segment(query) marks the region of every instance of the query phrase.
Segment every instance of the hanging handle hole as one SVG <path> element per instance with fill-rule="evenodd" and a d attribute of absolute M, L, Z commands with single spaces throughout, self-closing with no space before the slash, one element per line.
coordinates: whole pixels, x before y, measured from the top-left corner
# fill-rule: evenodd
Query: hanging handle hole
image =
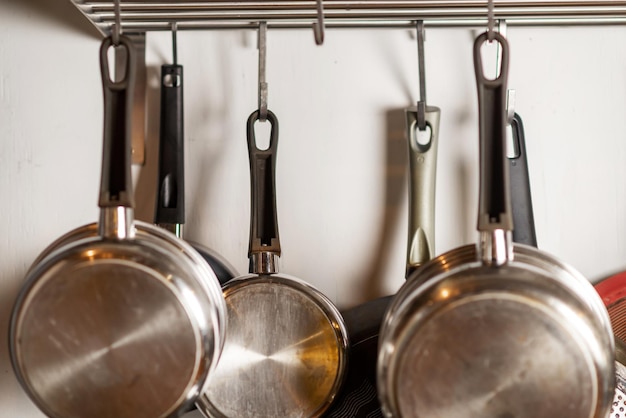
<path fill-rule="evenodd" d="M 168 88 L 180 87 L 181 83 L 181 79 L 180 75 L 176 74 L 165 74 L 163 78 L 163 86 L 167 87 Z"/>
<path fill-rule="evenodd" d="M 496 38 L 492 41 L 486 41 L 482 44 L 480 52 L 482 65 L 482 73 L 484 78 L 489 81 L 495 80 L 500 76 L 501 70 L 501 44 Z"/>
<path fill-rule="evenodd" d="M 264 151 L 270 149 L 271 139 L 271 135 L 272 123 L 268 121 L 262 121 L 258 120 L 254 125 L 255 137 L 255 144 L 258 149 Z"/>
<path fill-rule="evenodd" d="M 431 143 L 432 139 L 432 131 L 431 126 L 427 124 L 424 129 L 420 129 L 416 125 L 415 132 L 415 137 L 416 145 L 421 148 L 429 147 Z"/>
<path fill-rule="evenodd" d="M 109 80 L 114 83 L 117 83 L 126 79 L 128 66 L 129 52 L 127 46 L 121 42 L 118 46 L 110 45 L 107 50 L 108 74 Z"/>

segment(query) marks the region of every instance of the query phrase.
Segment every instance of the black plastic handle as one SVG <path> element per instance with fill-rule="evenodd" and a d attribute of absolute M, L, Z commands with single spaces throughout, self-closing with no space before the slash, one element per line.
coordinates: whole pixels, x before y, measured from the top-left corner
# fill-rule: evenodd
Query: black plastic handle
<path fill-rule="evenodd" d="M 511 123 L 513 143 L 517 155 L 509 158 L 510 183 L 511 193 L 513 223 L 514 227 L 513 234 L 513 242 L 525 244 L 537 247 L 537 243 L 532 202 L 527 158 L 524 131 L 521 117 L 516 113 Z"/>
<path fill-rule="evenodd" d="M 183 224 L 185 220 L 185 209 L 184 142 L 183 97 L 183 67 L 179 65 L 162 65 L 161 70 L 161 107 L 158 177 L 158 191 L 155 212 L 155 224 Z"/>
<path fill-rule="evenodd" d="M 481 48 L 488 39 L 489 34 L 485 32 L 477 37 L 474 44 L 474 62 L 478 93 L 479 111 L 480 159 L 480 189 L 478 231 L 487 232 L 499 229 L 511 231 L 512 226 L 511 208 L 506 151 L 506 103 L 509 49 L 506 39 L 500 33 L 493 33 L 494 40 L 500 43 L 501 51 L 501 63 L 499 75 L 493 79 L 487 79 L 483 72 Z"/>
<path fill-rule="evenodd" d="M 108 54 L 109 49 L 113 44 L 112 38 L 108 37 L 103 40 L 100 50 L 100 64 L 103 84 L 104 106 L 103 151 L 99 203 L 99 207 L 133 207 L 132 179 L 131 174 L 131 125 L 134 81 L 135 75 L 135 53 L 131 39 L 124 36 L 120 36 L 118 48 L 125 47 L 127 55 L 123 76 L 120 80 L 114 81 L 110 78 Z"/>
<path fill-rule="evenodd" d="M 249 258 L 254 254 L 269 253 L 280 255 L 281 251 L 279 238 L 277 218 L 275 186 L 275 169 L 278 140 L 278 121 L 274 113 L 268 110 L 266 118 L 267 122 L 271 124 L 270 140 L 268 149 L 262 150 L 257 147 L 255 131 L 255 123 L 261 118 L 258 110 L 250 115 L 247 122 L 247 137 L 250 163 L 251 183 L 251 221 L 249 251 Z"/>

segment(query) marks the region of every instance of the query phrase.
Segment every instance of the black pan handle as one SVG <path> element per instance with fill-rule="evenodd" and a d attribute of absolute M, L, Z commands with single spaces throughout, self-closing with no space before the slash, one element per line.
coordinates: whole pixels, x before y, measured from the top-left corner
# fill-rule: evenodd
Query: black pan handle
<path fill-rule="evenodd" d="M 131 128 L 133 89 L 135 73 L 135 52 L 131 40 L 124 36 L 120 36 L 119 43 L 115 48 L 125 48 L 127 56 L 123 75 L 120 80 L 114 81 L 110 78 L 108 54 L 109 48 L 114 45 L 111 37 L 105 38 L 101 44 L 100 53 L 100 64 L 103 84 L 104 108 L 103 153 L 99 204 L 99 208 L 126 207 L 131 209 L 134 205 L 132 189 L 131 164 Z"/>
<path fill-rule="evenodd" d="M 520 116 L 516 113 L 511 123 L 513 142 L 516 156 L 509 158 L 510 183 L 511 193 L 513 223 L 514 227 L 513 234 L 513 241 L 515 242 L 537 247 L 537 241 L 535 227 L 532 201 L 524 132 L 522 120 Z"/>
<path fill-rule="evenodd" d="M 255 257 L 265 261 L 267 255 L 271 258 L 280 256 L 281 251 L 279 238 L 277 218 L 275 186 L 275 170 L 278 140 L 278 121 L 274 113 L 268 110 L 266 118 L 267 122 L 271 124 L 269 147 L 264 150 L 258 148 L 255 133 L 255 123 L 261 118 L 258 110 L 250 115 L 247 122 L 247 136 L 251 178 L 251 222 L 249 248 L 249 256 L 252 261 Z M 264 263 L 251 262 L 251 273 L 272 273 L 274 269 Z"/>
<path fill-rule="evenodd" d="M 160 224 L 180 225 L 185 223 L 185 210 L 184 139 L 183 100 L 183 67 L 179 65 L 162 65 L 161 70 L 161 107 L 158 178 L 158 191 L 155 212 L 155 223 Z"/>
<path fill-rule="evenodd" d="M 511 207 L 506 150 L 506 103 L 509 49 L 506 39 L 500 33 L 493 33 L 494 40 L 500 44 L 501 50 L 501 65 L 499 75 L 493 79 L 487 79 L 484 74 L 482 61 L 481 48 L 488 39 L 488 33 L 486 32 L 477 37 L 474 44 L 474 62 L 477 84 L 479 108 L 480 164 L 480 188 L 478 230 L 482 232 L 492 232 L 496 230 L 512 231 Z"/>

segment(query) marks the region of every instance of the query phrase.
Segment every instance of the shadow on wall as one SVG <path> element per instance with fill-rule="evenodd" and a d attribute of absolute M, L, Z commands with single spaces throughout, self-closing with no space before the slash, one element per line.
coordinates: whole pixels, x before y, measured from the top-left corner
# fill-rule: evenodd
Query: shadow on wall
<path fill-rule="evenodd" d="M 355 287 L 360 289 L 360 294 L 356 295 L 355 304 L 371 300 L 384 295 L 383 284 L 383 278 L 391 259 L 392 251 L 400 215 L 404 213 L 403 209 L 407 202 L 407 177 L 408 169 L 406 129 L 405 114 L 404 109 L 391 109 L 386 112 L 386 161 L 385 168 L 386 178 L 385 185 L 383 218 L 378 231 L 372 236 L 377 237 L 378 246 L 373 250 L 373 255 L 365 265 L 362 284 Z"/>
<path fill-rule="evenodd" d="M 472 243 L 476 242 L 477 236 L 476 228 L 477 216 L 477 211 L 472 204 L 472 186 L 471 182 L 472 176 L 477 176 L 464 156 L 457 156 L 454 164 L 458 187 L 455 197 L 456 202 L 454 212 L 457 212 L 453 219 L 461 219 L 459 233 L 462 238 L 460 239 L 462 243 Z"/>
<path fill-rule="evenodd" d="M 60 24 L 83 35 L 86 35 L 99 40 L 102 36 L 92 23 L 69 0 L 9 0 L 2 3 L 2 8 L 11 8 L 19 13 L 24 13 L 30 16 L 46 20 L 52 23 Z"/>
<path fill-rule="evenodd" d="M 161 68 L 156 66 L 151 66 L 146 68 L 146 98 L 145 102 L 147 119 L 145 141 L 145 159 L 144 164 L 141 168 L 135 187 L 135 215 L 136 219 L 150 223 L 154 222 L 157 189 L 158 188 L 157 181 L 159 142 L 160 118 L 160 90 Z"/>

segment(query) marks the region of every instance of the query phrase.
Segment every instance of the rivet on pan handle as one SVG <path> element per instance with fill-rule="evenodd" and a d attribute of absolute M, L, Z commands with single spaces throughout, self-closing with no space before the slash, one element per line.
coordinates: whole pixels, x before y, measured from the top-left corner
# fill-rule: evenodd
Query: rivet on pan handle
<path fill-rule="evenodd" d="M 158 193 L 156 205 L 155 222 L 161 226 L 180 236 L 182 226 L 185 221 L 185 206 L 184 145 L 183 100 L 183 66 L 174 64 L 161 66 L 161 108 L 159 154 L 158 185 Z"/>
<path fill-rule="evenodd" d="M 481 234 L 481 253 L 484 263 L 499 265 L 512 258 L 511 232 L 513 227 L 512 221 L 507 160 L 506 155 L 506 102 L 509 50 L 507 40 L 500 33 L 493 33 L 494 39 L 501 47 L 501 64 L 499 75 L 491 80 L 486 78 L 483 71 L 481 47 L 489 39 L 486 32 L 477 37 L 474 44 L 474 62 L 477 85 L 479 109 L 480 165 L 480 187 L 478 225 L 478 230 Z"/>
<path fill-rule="evenodd" d="M 258 274 L 269 274 L 278 272 L 277 262 L 281 252 L 278 229 L 275 190 L 275 169 L 278 140 L 278 121 L 274 113 L 268 110 L 266 117 L 267 122 L 271 124 L 269 147 L 263 151 L 257 147 L 254 125 L 260 118 L 260 112 L 257 110 L 250 115 L 247 122 L 247 135 L 251 177 L 251 222 L 249 248 L 250 272 Z"/>
<path fill-rule="evenodd" d="M 132 188 L 131 165 L 131 128 L 133 89 L 135 73 L 135 54 L 131 39 L 120 35 L 118 48 L 123 47 L 126 51 L 126 66 L 120 79 L 115 81 L 110 78 L 108 54 L 109 49 L 114 43 L 110 37 L 103 40 L 100 50 L 100 62 L 103 86 L 104 106 L 103 152 L 99 201 L 100 213 L 99 232 L 102 236 L 120 239 L 132 236 L 132 210 L 134 205 Z"/>
<path fill-rule="evenodd" d="M 436 169 L 440 115 L 440 109 L 433 106 L 425 106 L 424 119 L 427 128 L 423 135 L 430 131 L 430 136 L 427 141 L 420 141 L 418 137 L 419 133 L 418 112 L 417 108 L 407 109 L 406 116 L 409 157 L 409 225 L 407 255 L 407 277 L 414 270 L 426 262 L 433 258 L 435 249 L 434 236 L 435 218 L 434 202 L 435 198 Z"/>

